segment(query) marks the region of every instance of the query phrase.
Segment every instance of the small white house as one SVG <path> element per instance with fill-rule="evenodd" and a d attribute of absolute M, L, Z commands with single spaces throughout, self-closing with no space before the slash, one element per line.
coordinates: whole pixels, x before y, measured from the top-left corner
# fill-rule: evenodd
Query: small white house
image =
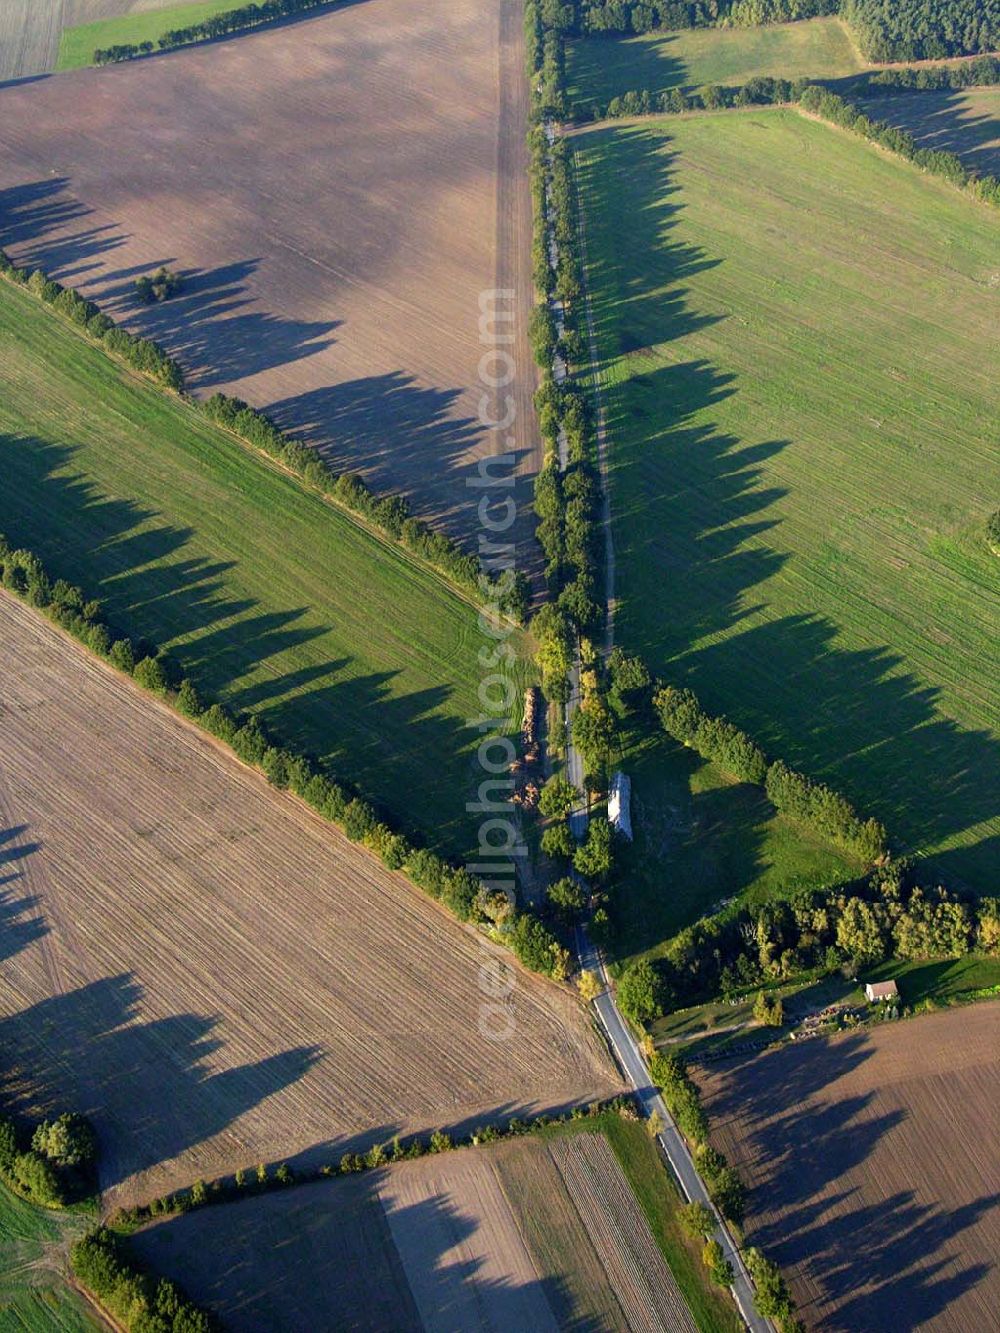
<path fill-rule="evenodd" d="M 895 1002 L 898 998 L 898 988 L 895 980 L 866 984 L 865 989 L 866 998 L 870 1003 L 887 1002 Z"/>
<path fill-rule="evenodd" d="M 608 819 L 615 830 L 625 836 L 628 840 L 632 841 L 632 831 L 630 813 L 630 780 L 622 771 L 617 771 L 613 777 L 609 792 L 608 807 Z"/>

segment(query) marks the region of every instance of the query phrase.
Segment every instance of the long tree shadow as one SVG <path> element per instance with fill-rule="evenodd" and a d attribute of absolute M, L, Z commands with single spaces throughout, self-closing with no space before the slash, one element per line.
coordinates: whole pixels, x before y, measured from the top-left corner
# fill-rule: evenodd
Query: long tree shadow
<path fill-rule="evenodd" d="M 749 1201 L 748 1241 L 770 1252 L 780 1265 L 797 1268 L 818 1288 L 822 1303 L 836 1306 L 823 1314 L 823 1327 L 842 1333 L 913 1328 L 977 1285 L 990 1269 L 963 1258 L 958 1237 L 1000 1206 L 1000 1196 L 990 1194 L 956 1208 L 918 1201 L 913 1191 L 902 1191 L 876 1202 L 865 1201 L 850 1180 L 872 1158 L 884 1137 L 908 1119 L 902 1107 L 871 1115 L 876 1092 L 841 1095 L 836 1086 L 874 1054 L 869 1040 L 861 1034 L 832 1041 L 816 1040 L 726 1062 L 720 1076 L 713 1079 L 707 1107 L 714 1126 L 725 1135 L 729 1121 L 735 1122 L 740 1151 L 734 1160 L 753 1163 L 754 1182 Z"/>
<path fill-rule="evenodd" d="M 225 1048 L 217 1017 L 186 1012 L 155 1020 L 142 1018 L 144 991 L 134 976 L 128 973 L 96 981 L 64 994 L 55 995 L 0 1020 L 0 1095 L 10 1114 L 35 1118 L 71 1107 L 93 1119 L 100 1141 L 99 1171 L 101 1188 L 106 1190 L 219 1135 L 238 1118 L 270 1096 L 300 1079 L 322 1056 L 316 1047 L 297 1047 L 242 1066 L 211 1073 L 205 1061 Z"/>
<path fill-rule="evenodd" d="M 136 333 L 153 338 L 168 348 L 184 367 L 188 389 L 208 389 L 231 380 L 239 380 L 312 355 L 332 345 L 332 334 L 340 321 L 309 321 L 292 319 L 251 308 L 254 300 L 248 288 L 261 259 L 252 258 L 206 270 L 177 269 L 184 282 L 180 293 L 161 303 L 142 304 L 135 295 L 136 266 L 102 275 L 100 281 L 89 284 L 86 292 L 114 317 Z M 151 274 L 160 264 L 152 263 L 140 271 Z M 176 260 L 163 262 L 176 268 Z"/>
<path fill-rule="evenodd" d="M 161 1222 L 135 1235 L 130 1244 L 154 1270 L 180 1280 L 197 1301 L 249 1333 L 310 1328 L 419 1333 L 425 1328 L 527 1330 L 559 1327 L 578 1333 L 597 1333 L 598 1325 L 580 1311 L 562 1274 L 523 1282 L 485 1275 L 485 1241 L 476 1243 L 481 1220 L 443 1190 L 409 1202 L 391 1193 L 399 1173 L 389 1169 L 246 1200 Z M 403 1166 L 399 1172 L 420 1172 L 422 1166 Z"/>
<path fill-rule="evenodd" d="M 53 177 L 0 189 L 0 248 L 18 247 L 17 262 L 19 266 L 31 270 L 39 268 L 69 285 L 76 285 L 92 270 L 101 267 L 95 260 L 124 243 L 126 238 L 110 223 L 66 231 L 69 226 L 84 218 L 93 211 L 69 193 L 70 182 L 67 177 Z"/>
<path fill-rule="evenodd" d="M 1000 174 L 1000 118 L 988 111 L 978 111 L 966 102 L 968 93 L 956 90 L 899 92 L 884 95 L 864 96 L 867 75 L 854 78 L 829 82 L 842 85 L 837 90 L 850 99 L 870 118 L 887 122 L 911 133 L 920 147 L 956 154 L 968 168 L 983 176 Z"/>
<path fill-rule="evenodd" d="M 34 548 L 54 576 L 84 583 L 87 594 L 99 597 L 114 631 L 167 649 L 180 674 L 189 676 L 206 695 L 257 714 L 276 740 L 316 757 L 334 775 L 360 789 L 414 834 L 419 826 L 431 827 L 434 846 L 453 854 L 466 854 L 470 832 L 463 810 L 465 789 L 471 790 L 473 734 L 447 709 L 453 688 L 445 684 L 398 694 L 398 670 L 360 671 L 353 654 L 325 654 L 316 645 L 331 629 L 308 604 L 278 608 L 232 594 L 233 574 L 238 587 L 238 560 L 186 556 L 184 550 L 194 533 L 161 521 L 153 507 L 108 497 L 83 476 L 65 473 L 75 454 L 72 448 L 0 434 L 0 467 L 13 482 L 0 500 L 0 527 L 14 543 Z M 431 791 L 436 818 L 422 819 L 398 773 L 423 770 L 429 754 L 439 756 L 456 794 L 453 801 Z"/>
<path fill-rule="evenodd" d="M 773 587 L 802 576 L 794 557 L 771 544 L 787 498 L 784 488 L 769 484 L 770 463 L 793 441 L 749 442 L 722 431 L 710 418 L 713 406 L 754 389 L 703 360 L 684 356 L 683 339 L 717 319 L 694 310 L 686 280 L 719 262 L 671 235 L 683 206 L 676 184 L 676 156 L 664 135 L 635 126 L 588 131 L 575 137 L 586 195 L 591 198 L 591 279 L 605 356 L 615 540 L 619 568 L 617 625 L 623 645 L 641 652 L 671 680 L 693 685 L 710 711 L 727 713 L 771 750 L 814 776 L 825 779 L 883 822 L 909 848 L 927 848 L 963 838 L 971 845 L 950 851 L 941 864 L 956 882 L 982 886 L 993 883 L 997 866 L 995 838 L 970 833 L 1000 815 L 1000 743 L 991 732 L 962 725 L 939 711 L 940 690 L 907 669 L 907 661 L 886 642 L 854 649 L 840 645 L 841 625 L 805 604 L 799 613 L 766 621 Z M 748 398 L 743 414 L 752 426 L 753 404 Z"/>

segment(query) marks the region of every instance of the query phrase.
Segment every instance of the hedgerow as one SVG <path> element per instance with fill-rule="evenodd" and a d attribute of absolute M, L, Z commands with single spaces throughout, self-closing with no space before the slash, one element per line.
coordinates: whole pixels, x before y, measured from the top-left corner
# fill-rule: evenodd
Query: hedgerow
<path fill-rule="evenodd" d="M 274 744 L 255 716 L 237 716 L 219 703 L 204 701 L 190 680 L 179 679 L 171 659 L 150 644 L 138 649 L 125 635 L 116 635 L 102 617 L 100 605 L 64 580 L 52 581 L 35 553 L 16 549 L 0 534 L 0 585 L 32 606 L 45 611 L 54 622 L 144 688 L 167 700 L 177 711 L 226 744 L 244 762 L 256 768 L 278 789 L 291 791 L 327 819 L 340 825 L 346 835 L 375 853 L 389 869 L 401 871 L 463 921 L 488 925 L 492 919 L 483 909 L 485 886 L 465 869 L 453 867 L 394 828 L 362 796 L 325 773 L 308 756 Z M 514 915 L 492 929 L 499 942 L 509 946 L 528 967 L 560 980 L 567 974 L 567 954 L 549 928 L 529 914 Z"/>

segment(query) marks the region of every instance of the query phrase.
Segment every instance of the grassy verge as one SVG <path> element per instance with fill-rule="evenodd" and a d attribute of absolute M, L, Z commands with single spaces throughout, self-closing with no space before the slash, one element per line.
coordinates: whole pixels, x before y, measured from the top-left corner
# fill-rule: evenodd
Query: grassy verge
<path fill-rule="evenodd" d="M 583 109 L 592 101 L 606 104 L 610 99 L 634 88 L 660 93 L 675 88 L 693 88 L 711 84 L 737 85 L 759 76 L 825 79 L 844 78 L 866 69 L 841 20 L 832 17 L 755 28 L 723 29 L 702 28 L 629 37 L 591 38 L 570 43 L 567 54 L 567 87 L 572 106 Z"/>
<path fill-rule="evenodd" d="M 85 1301 L 68 1283 L 68 1247 L 71 1240 L 86 1230 L 90 1218 L 78 1213 L 43 1210 L 17 1197 L 0 1183 L 0 1328 L 28 1333 L 92 1333 L 103 1326 L 91 1314 Z"/>
<path fill-rule="evenodd" d="M 601 1132 L 605 1134 L 648 1221 L 652 1234 L 675 1278 L 702 1333 L 737 1333 L 743 1326 L 729 1295 L 712 1285 L 702 1264 L 698 1247 L 684 1233 L 679 1220 L 679 1210 L 683 1202 L 656 1145 L 650 1137 L 644 1122 L 627 1120 L 614 1113 L 605 1113 L 595 1118 L 558 1125 L 538 1131 L 543 1137 L 584 1132 Z"/>
<path fill-rule="evenodd" d="M 258 713 L 278 741 L 314 756 L 380 804 L 405 828 L 431 830 L 436 849 L 463 855 L 471 836 L 464 808 L 474 786 L 474 737 L 464 722 L 478 713 L 476 612 L 430 573 L 200 417 L 197 412 L 124 371 L 28 294 L 3 283 L 0 288 L 0 455 L 6 481 L 0 501 L 0 532 L 37 552 L 54 576 L 80 583 L 99 596 L 114 627 L 166 647 L 196 684 L 235 709 Z M 520 660 L 513 669 L 520 695 L 530 667 Z"/>
<path fill-rule="evenodd" d="M 994 321 L 995 225 L 988 211 L 918 172 L 793 111 L 769 110 L 744 114 L 694 115 L 577 135 L 576 144 L 588 224 L 589 274 L 609 420 L 619 600 L 616 637 L 675 682 L 693 685 L 708 710 L 724 712 L 774 754 L 841 791 L 911 848 L 934 855 L 937 873 L 981 889 L 993 884 L 1000 823 L 1000 765 L 991 682 L 997 676 L 999 567 L 984 538 L 998 483 L 992 439 L 999 365 L 989 331 Z"/>
<path fill-rule="evenodd" d="M 241 0 L 201 0 L 195 3 L 189 3 L 97 21 L 63 29 L 56 68 L 60 71 L 86 67 L 93 64 L 94 49 L 150 41 L 155 44 L 163 33 L 202 22 L 209 18 L 240 6 Z"/>

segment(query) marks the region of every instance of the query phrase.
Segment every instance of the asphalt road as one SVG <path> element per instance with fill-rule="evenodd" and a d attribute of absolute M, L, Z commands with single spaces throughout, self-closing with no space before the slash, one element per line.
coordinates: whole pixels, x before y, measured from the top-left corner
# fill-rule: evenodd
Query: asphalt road
<path fill-rule="evenodd" d="M 718 1224 L 715 1236 L 734 1271 L 733 1294 L 743 1319 L 752 1333 L 774 1333 L 773 1324 L 756 1312 L 753 1301 L 753 1286 L 731 1235 L 711 1203 L 705 1186 L 696 1169 L 691 1153 L 652 1080 L 641 1051 L 630 1029 L 618 1009 L 613 994 L 608 985 L 602 959 L 581 928 L 577 930 L 577 946 L 582 968 L 595 972 L 604 980 L 605 988 L 594 1002 L 594 1008 L 607 1035 L 618 1063 L 636 1092 L 645 1116 L 657 1112 L 665 1129 L 657 1138 L 687 1200 L 707 1204 L 716 1215 Z"/>

